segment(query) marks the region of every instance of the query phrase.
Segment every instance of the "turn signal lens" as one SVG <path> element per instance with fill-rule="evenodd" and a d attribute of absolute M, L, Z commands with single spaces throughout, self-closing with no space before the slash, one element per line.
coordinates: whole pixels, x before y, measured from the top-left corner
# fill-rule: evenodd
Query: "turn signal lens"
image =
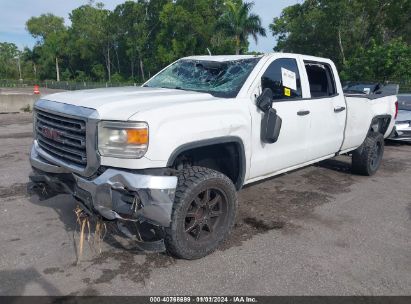
<path fill-rule="evenodd" d="M 130 129 L 126 130 L 127 134 L 127 143 L 130 144 L 142 145 L 148 143 L 148 129 L 146 128 L 142 129 Z"/>

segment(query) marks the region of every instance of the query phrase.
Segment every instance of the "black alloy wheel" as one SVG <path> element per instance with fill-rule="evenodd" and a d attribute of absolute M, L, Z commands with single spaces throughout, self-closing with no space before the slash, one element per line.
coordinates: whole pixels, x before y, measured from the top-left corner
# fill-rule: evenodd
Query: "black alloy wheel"
<path fill-rule="evenodd" d="M 195 240 L 200 241 L 214 236 L 212 235 L 218 232 L 226 217 L 227 209 L 226 197 L 222 191 L 218 189 L 208 188 L 197 195 L 191 203 L 186 213 L 185 222 L 185 232 Z"/>
<path fill-rule="evenodd" d="M 180 258 L 189 259 L 197 259 L 205 256 L 213 251 L 226 239 L 234 225 L 235 218 L 237 207 L 237 197 L 235 187 L 233 183 L 228 177 L 221 173 L 211 169 L 200 167 L 190 167 L 180 171 L 177 186 L 170 227 L 165 228 L 165 242 L 168 252 L 172 255 Z"/>

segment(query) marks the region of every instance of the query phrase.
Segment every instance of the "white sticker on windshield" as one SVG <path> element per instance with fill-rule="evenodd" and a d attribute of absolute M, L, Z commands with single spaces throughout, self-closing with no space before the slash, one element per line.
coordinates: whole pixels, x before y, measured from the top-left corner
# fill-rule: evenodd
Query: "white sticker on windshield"
<path fill-rule="evenodd" d="M 297 86 L 296 73 L 293 72 L 284 68 L 281 68 L 282 76 L 282 82 L 284 87 L 287 87 L 293 90 L 297 90 Z"/>

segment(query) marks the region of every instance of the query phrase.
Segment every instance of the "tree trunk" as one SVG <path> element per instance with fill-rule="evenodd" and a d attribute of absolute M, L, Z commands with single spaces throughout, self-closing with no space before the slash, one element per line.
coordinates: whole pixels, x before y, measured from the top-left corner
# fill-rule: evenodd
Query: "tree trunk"
<path fill-rule="evenodd" d="M 60 75 L 59 64 L 57 55 L 55 59 L 56 69 L 56 79 L 58 83 L 60 80 Z"/>
<path fill-rule="evenodd" d="M 141 73 L 143 80 L 143 82 L 145 82 L 145 78 L 144 71 L 143 62 L 140 57 L 140 67 Z"/>
<path fill-rule="evenodd" d="M 338 38 L 339 46 L 342 58 L 343 66 L 345 66 L 346 62 L 346 60 L 344 50 L 342 43 L 341 33 L 341 29 L 339 27 L 338 32 Z"/>
<path fill-rule="evenodd" d="M 235 49 L 236 51 L 236 55 L 239 55 L 240 53 L 241 48 L 240 46 L 241 42 L 240 44 L 240 40 L 239 36 L 236 36 L 235 39 L 236 45 Z"/>
<path fill-rule="evenodd" d="M 108 46 L 107 48 L 106 65 L 108 76 L 108 82 L 111 82 L 111 70 L 110 53 L 110 49 Z"/>
<path fill-rule="evenodd" d="M 36 64 L 33 64 L 33 68 L 34 76 L 35 80 L 37 80 L 37 68 Z"/>
<path fill-rule="evenodd" d="M 120 66 L 119 58 L 118 53 L 118 51 L 116 47 L 115 49 L 117 61 L 117 68 L 119 75 L 121 73 Z"/>
<path fill-rule="evenodd" d="M 134 78 L 134 63 L 132 59 L 131 64 L 131 74 L 133 80 Z"/>

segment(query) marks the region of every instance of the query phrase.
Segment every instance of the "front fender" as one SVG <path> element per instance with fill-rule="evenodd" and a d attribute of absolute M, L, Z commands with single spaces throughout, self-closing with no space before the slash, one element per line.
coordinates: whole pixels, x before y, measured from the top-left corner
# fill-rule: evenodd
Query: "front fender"
<path fill-rule="evenodd" d="M 136 114 L 129 120 L 142 121 L 146 121 L 149 125 L 149 147 L 145 157 L 163 167 L 167 166 L 178 150 L 189 145 L 215 141 L 230 138 L 236 138 L 235 142 L 240 141 L 243 148 L 245 163 L 249 165 L 249 160 L 251 152 L 250 142 L 251 128 L 251 117 L 245 100 L 235 99 L 222 99 L 217 100 L 180 105 L 175 105 L 169 108 L 155 109 Z M 247 166 L 243 171 L 248 172 L 249 168 Z"/>

